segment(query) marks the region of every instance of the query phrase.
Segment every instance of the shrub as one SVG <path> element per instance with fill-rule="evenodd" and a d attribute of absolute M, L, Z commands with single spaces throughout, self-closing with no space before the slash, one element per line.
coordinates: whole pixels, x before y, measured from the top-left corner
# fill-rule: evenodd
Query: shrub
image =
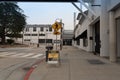
<path fill-rule="evenodd" d="M 14 40 L 10 39 L 7 39 L 7 43 L 10 44 L 14 43 Z"/>

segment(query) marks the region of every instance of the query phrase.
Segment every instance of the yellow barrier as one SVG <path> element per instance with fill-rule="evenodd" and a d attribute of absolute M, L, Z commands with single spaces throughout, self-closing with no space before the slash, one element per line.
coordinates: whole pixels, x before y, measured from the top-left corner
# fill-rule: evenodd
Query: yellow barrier
<path fill-rule="evenodd" d="M 58 53 L 49 53 L 48 56 L 48 58 L 58 59 L 59 56 Z"/>

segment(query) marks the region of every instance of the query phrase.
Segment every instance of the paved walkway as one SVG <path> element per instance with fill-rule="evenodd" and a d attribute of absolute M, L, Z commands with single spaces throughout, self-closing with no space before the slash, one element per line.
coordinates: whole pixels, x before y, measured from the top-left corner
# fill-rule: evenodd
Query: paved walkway
<path fill-rule="evenodd" d="M 32 73 L 29 79 L 30 80 L 120 80 L 120 64 L 112 63 L 109 62 L 109 60 L 102 58 L 98 56 L 93 55 L 92 53 L 88 53 L 82 50 L 78 49 L 74 47 L 68 46 L 66 46 L 66 48 L 65 46 L 61 52 L 61 66 L 59 67 L 57 67 L 53 65 L 48 65 L 48 64 L 44 62 L 42 63 L 36 68 L 35 69 Z"/>

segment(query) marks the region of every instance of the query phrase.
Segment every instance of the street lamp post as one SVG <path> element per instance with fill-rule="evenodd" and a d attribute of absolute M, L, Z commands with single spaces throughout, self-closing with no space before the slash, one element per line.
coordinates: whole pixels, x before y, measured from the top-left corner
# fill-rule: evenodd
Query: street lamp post
<path fill-rule="evenodd" d="M 45 34 L 45 44 L 47 47 L 47 33 L 48 29 L 46 27 Z"/>
<path fill-rule="evenodd" d="M 39 30 L 38 33 L 38 43 L 37 47 L 39 47 Z"/>

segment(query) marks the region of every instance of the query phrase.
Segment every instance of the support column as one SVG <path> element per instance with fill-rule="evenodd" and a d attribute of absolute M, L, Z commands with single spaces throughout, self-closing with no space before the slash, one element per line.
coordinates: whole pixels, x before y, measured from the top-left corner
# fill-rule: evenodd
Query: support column
<path fill-rule="evenodd" d="M 88 29 L 88 35 L 87 33 L 88 37 L 88 50 L 89 52 L 93 52 L 93 43 L 92 45 L 93 41 L 93 37 L 92 33 L 93 31 L 92 30 L 93 26 L 89 26 Z"/>
<path fill-rule="evenodd" d="M 116 40 L 117 42 L 116 37 L 116 29 L 114 16 L 114 12 L 112 11 L 110 12 L 109 13 L 109 21 L 110 19 L 109 24 L 109 48 L 110 54 L 109 58 L 111 62 L 116 62 L 117 60 L 117 50 L 116 47 L 117 49 L 116 45 L 117 47 Z"/>

